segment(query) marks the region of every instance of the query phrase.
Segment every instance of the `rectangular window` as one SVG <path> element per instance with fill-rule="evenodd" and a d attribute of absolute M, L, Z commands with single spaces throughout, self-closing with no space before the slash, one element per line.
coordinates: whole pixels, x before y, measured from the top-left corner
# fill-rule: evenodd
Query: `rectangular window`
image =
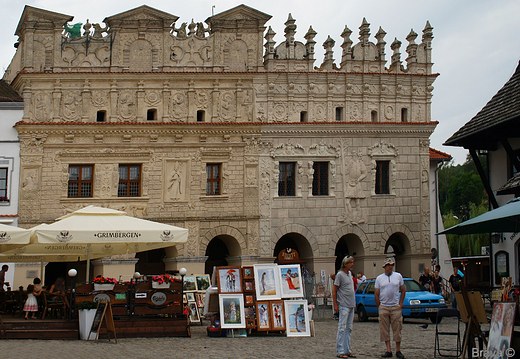
<path fill-rule="evenodd" d="M 104 111 L 97 111 L 96 120 L 96 122 L 105 122 L 106 114 L 106 112 Z"/>
<path fill-rule="evenodd" d="M 140 190 L 141 178 L 140 174 L 141 170 L 141 165 L 119 165 L 119 178 L 118 193 L 118 197 L 136 197 L 140 196 Z"/>
<path fill-rule="evenodd" d="M 148 110 L 147 111 L 147 121 L 155 121 L 157 118 L 157 110 L 155 109 L 150 109 Z"/>
<path fill-rule="evenodd" d="M 390 194 L 389 187 L 389 167 L 390 161 L 376 161 L 376 183 L 375 194 Z"/>
<path fill-rule="evenodd" d="M 300 113 L 300 122 L 306 122 L 308 121 L 307 116 L 307 111 L 303 111 L 301 112 Z"/>
<path fill-rule="evenodd" d="M 312 190 L 312 196 L 328 196 L 328 162 L 314 162 L 313 165 L 314 173 L 313 177 Z"/>
<path fill-rule="evenodd" d="M 296 164 L 293 162 L 279 162 L 279 172 L 278 195 L 281 196 L 295 196 L 295 170 Z"/>
<path fill-rule="evenodd" d="M 69 168 L 68 195 L 68 197 L 72 198 L 77 197 L 92 197 L 93 181 L 93 165 L 70 165 Z"/>
<path fill-rule="evenodd" d="M 201 110 L 198 110 L 197 113 L 197 122 L 204 122 L 205 118 L 205 111 Z"/>
<path fill-rule="evenodd" d="M 207 164 L 206 167 L 207 178 L 206 191 L 206 195 L 220 195 L 221 188 L 220 184 L 221 180 L 221 164 Z"/>
<path fill-rule="evenodd" d="M 9 200 L 7 196 L 8 190 L 7 186 L 8 184 L 8 168 L 0 168 L 0 202 L 6 202 Z"/>
<path fill-rule="evenodd" d="M 336 107 L 336 121 L 343 121 L 343 107 Z"/>

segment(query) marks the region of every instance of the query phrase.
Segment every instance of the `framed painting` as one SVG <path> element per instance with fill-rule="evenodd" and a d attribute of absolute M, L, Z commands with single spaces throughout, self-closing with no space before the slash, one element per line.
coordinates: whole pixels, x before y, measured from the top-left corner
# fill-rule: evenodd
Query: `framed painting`
<path fill-rule="evenodd" d="M 252 295 L 245 295 L 245 304 L 248 305 L 253 305 L 254 303 L 254 296 Z"/>
<path fill-rule="evenodd" d="M 187 293 L 184 293 L 183 296 L 183 303 L 186 304 L 188 303 L 188 300 Z"/>
<path fill-rule="evenodd" d="M 190 292 L 186 293 L 186 294 L 188 302 L 194 302 L 196 301 L 195 294 L 194 292 Z"/>
<path fill-rule="evenodd" d="M 198 308 L 196 302 L 188 302 L 190 322 L 195 323 L 200 323 L 200 317 Z"/>
<path fill-rule="evenodd" d="M 286 332 L 287 336 L 310 336 L 310 330 L 308 309 L 308 305 L 307 300 L 285 300 L 284 305 L 286 325 Z"/>
<path fill-rule="evenodd" d="M 218 291 L 217 287 L 210 287 L 206 293 L 205 296 L 204 315 L 207 316 L 210 314 L 214 314 L 219 312 L 219 306 Z"/>
<path fill-rule="evenodd" d="M 303 283 L 301 273 L 301 269 L 299 264 L 292 265 L 278 265 L 279 274 L 279 278 L 281 283 L 281 298 L 301 298 L 304 296 L 303 287 Z"/>
<path fill-rule="evenodd" d="M 255 319 L 246 319 L 246 328 L 248 329 L 252 329 L 256 328 L 256 323 Z"/>
<path fill-rule="evenodd" d="M 206 291 L 209 287 L 211 283 L 209 274 L 205 274 L 203 275 L 195 275 L 195 280 L 198 292 L 199 291 Z"/>
<path fill-rule="evenodd" d="M 240 267 L 236 266 L 237 267 L 217 267 L 217 278 L 219 293 L 242 293 L 241 276 L 241 272 Z"/>
<path fill-rule="evenodd" d="M 271 327 L 273 331 L 282 331 L 286 329 L 285 323 L 284 308 L 283 301 L 279 300 L 281 301 L 270 301 L 270 310 L 271 318 L 270 316 L 271 322 Z"/>
<path fill-rule="evenodd" d="M 256 300 L 277 300 L 281 299 L 280 279 L 279 272 L 276 264 L 270 264 L 266 265 L 254 265 L 254 271 L 256 295 Z"/>
<path fill-rule="evenodd" d="M 244 280 L 244 292 L 255 292 L 254 280 Z"/>
<path fill-rule="evenodd" d="M 255 308 L 252 306 L 248 307 L 245 307 L 245 316 L 246 320 L 251 319 L 255 319 Z"/>
<path fill-rule="evenodd" d="M 253 279 L 254 277 L 253 270 L 253 266 L 244 266 L 242 267 L 243 273 L 243 278 L 246 279 Z"/>
<path fill-rule="evenodd" d="M 505 353 L 505 350 L 511 347 L 511 343 L 515 317 L 516 302 L 495 302 L 493 308 L 490 328 L 489 330 L 488 353 Z"/>
<path fill-rule="evenodd" d="M 268 301 L 264 301 L 266 302 L 257 302 L 256 306 L 257 328 L 258 331 L 266 331 L 271 330 L 270 319 L 269 321 L 270 313 L 270 306 Z"/>
<path fill-rule="evenodd" d="M 184 276 L 183 286 L 183 290 L 186 291 L 196 291 L 197 287 L 196 289 L 195 277 L 193 276 Z"/>
<path fill-rule="evenodd" d="M 204 294 L 202 293 L 197 293 L 195 294 L 196 300 L 198 307 L 204 307 L 205 300 L 204 299 Z"/>
<path fill-rule="evenodd" d="M 221 328 L 225 329 L 244 328 L 246 327 L 245 320 L 244 299 L 243 294 L 220 294 L 219 298 L 220 318 Z"/>

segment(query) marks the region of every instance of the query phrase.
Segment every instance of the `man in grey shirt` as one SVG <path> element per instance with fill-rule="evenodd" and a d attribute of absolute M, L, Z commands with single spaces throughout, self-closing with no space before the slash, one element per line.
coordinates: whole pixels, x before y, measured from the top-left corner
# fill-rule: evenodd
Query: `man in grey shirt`
<path fill-rule="evenodd" d="M 334 310 L 339 313 L 339 317 L 336 349 L 338 358 L 355 358 L 356 356 L 351 353 L 350 341 L 353 324 L 355 305 L 356 304 L 355 295 L 354 280 L 350 271 L 354 264 L 354 257 L 348 256 L 343 259 L 341 269 L 336 275 L 333 290 L 333 296 Z"/>

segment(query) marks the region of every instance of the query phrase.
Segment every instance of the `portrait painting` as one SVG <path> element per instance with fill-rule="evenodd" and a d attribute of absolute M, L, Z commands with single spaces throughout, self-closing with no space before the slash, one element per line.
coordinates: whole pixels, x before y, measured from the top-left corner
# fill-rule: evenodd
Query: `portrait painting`
<path fill-rule="evenodd" d="M 246 327 L 245 323 L 245 319 L 244 300 L 243 294 L 220 294 L 219 297 L 220 319 L 221 323 L 221 328 L 225 329 L 242 328 Z"/>
<path fill-rule="evenodd" d="M 271 330 L 275 331 L 277 330 L 281 331 L 285 330 L 285 321 L 283 301 L 279 300 L 281 301 L 270 301 L 270 307 Z"/>
<path fill-rule="evenodd" d="M 241 274 L 240 267 L 217 267 L 217 279 L 218 283 L 219 293 L 242 293 Z"/>
<path fill-rule="evenodd" d="M 504 349 L 510 348 L 513 331 L 516 307 L 516 302 L 507 302 L 499 303 L 495 302 L 493 308 L 489 332 L 488 351 L 490 358 L 501 358 L 500 352 L 502 354 Z"/>
<path fill-rule="evenodd" d="M 244 292 L 253 292 L 255 291 L 254 282 L 251 280 L 245 280 L 244 283 Z"/>
<path fill-rule="evenodd" d="M 203 293 L 196 293 L 196 295 L 195 295 L 198 307 L 204 307 L 204 302 L 205 302 L 204 298 L 205 294 Z"/>
<path fill-rule="evenodd" d="M 279 277 L 281 284 L 281 298 L 301 298 L 304 296 L 303 289 L 301 271 L 299 263 L 294 265 L 278 265 L 279 273 Z"/>
<path fill-rule="evenodd" d="M 270 312 L 269 303 L 270 302 L 267 301 L 263 302 L 257 302 L 256 306 L 257 318 L 257 330 L 260 331 L 267 331 L 271 329 L 269 317 L 270 317 Z"/>
<path fill-rule="evenodd" d="M 244 279 L 252 279 L 254 278 L 253 271 L 253 267 L 251 266 L 244 266 L 242 267 L 243 271 L 243 275 Z"/>
<path fill-rule="evenodd" d="M 194 302 L 188 302 L 190 322 L 197 323 L 201 322 L 200 321 L 200 317 L 198 308 L 196 303 Z"/>
<path fill-rule="evenodd" d="M 254 265 L 254 272 L 256 295 L 257 300 L 276 300 L 281 299 L 281 292 L 277 264 L 272 265 L 270 264 L 268 265 Z"/>
<path fill-rule="evenodd" d="M 249 319 L 254 319 L 255 317 L 255 308 L 252 306 L 248 307 L 245 307 L 245 316 L 246 320 Z"/>
<path fill-rule="evenodd" d="M 310 330 L 308 309 L 308 305 L 307 300 L 285 300 L 284 305 L 286 324 L 286 336 L 310 336 Z"/>

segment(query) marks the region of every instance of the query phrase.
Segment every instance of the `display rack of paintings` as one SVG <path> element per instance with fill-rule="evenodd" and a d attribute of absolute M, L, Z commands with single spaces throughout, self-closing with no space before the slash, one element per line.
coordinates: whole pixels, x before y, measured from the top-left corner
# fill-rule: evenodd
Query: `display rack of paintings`
<path fill-rule="evenodd" d="M 234 267 L 217 267 L 217 280 L 219 291 L 219 293 L 242 293 L 242 289 L 241 270 L 239 266 Z"/>
<path fill-rule="evenodd" d="M 220 318 L 221 328 L 226 329 L 235 329 L 246 328 L 245 312 L 244 301 L 244 297 L 242 293 L 238 294 L 219 294 L 219 300 Z"/>

